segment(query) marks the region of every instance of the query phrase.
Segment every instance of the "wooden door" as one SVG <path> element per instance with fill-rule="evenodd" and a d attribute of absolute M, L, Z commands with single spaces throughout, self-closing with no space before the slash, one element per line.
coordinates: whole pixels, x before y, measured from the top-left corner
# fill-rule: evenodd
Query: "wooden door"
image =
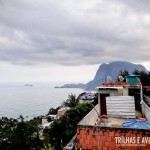
<path fill-rule="evenodd" d="M 106 97 L 110 95 L 108 94 L 100 94 L 100 99 L 101 111 L 101 115 L 107 115 L 107 110 L 106 101 Z"/>

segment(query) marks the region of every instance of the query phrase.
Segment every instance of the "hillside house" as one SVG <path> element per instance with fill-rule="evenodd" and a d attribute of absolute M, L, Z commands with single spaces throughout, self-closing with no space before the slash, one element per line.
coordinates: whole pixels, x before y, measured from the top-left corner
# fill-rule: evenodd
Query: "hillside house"
<path fill-rule="evenodd" d="M 133 120 L 139 123 L 144 115 L 148 121 L 149 117 L 150 109 L 146 104 L 141 98 L 141 85 L 138 81 L 136 84 L 132 85 L 126 82 L 111 82 L 104 83 L 98 88 L 97 86 L 99 103 L 94 109 L 79 122 L 77 132 L 77 138 L 76 136 L 78 148 L 89 150 L 102 150 L 100 149 L 106 150 L 110 149 L 111 150 L 130 149 L 139 150 L 145 150 L 150 149 L 150 143 L 141 143 L 143 137 L 150 137 L 150 125 L 144 128 L 139 124 L 138 124 L 136 128 L 132 127 L 124 127 L 123 124 L 125 121 L 129 121 Z M 140 139 L 140 143 L 135 142 L 121 143 L 116 140 L 117 138 L 119 139 L 126 138 L 130 139 L 134 138 L 136 139 Z M 140 112 L 142 105 L 142 110 L 143 114 Z M 149 124 L 150 122 L 145 120 L 144 121 Z"/>
<path fill-rule="evenodd" d="M 65 113 L 65 112 L 71 108 L 67 107 L 62 107 L 58 110 L 57 114 L 57 118 L 58 118 L 62 117 Z"/>

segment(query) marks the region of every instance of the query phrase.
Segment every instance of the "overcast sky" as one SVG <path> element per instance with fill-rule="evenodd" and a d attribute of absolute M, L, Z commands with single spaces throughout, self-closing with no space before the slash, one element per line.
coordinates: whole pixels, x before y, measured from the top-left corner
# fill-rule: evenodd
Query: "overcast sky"
<path fill-rule="evenodd" d="M 94 75 L 100 64 L 117 60 L 123 60 L 138 64 L 143 64 L 146 68 L 150 70 L 150 0 L 67 0 L 0 0 L 0 81 L 66 81 L 64 82 L 73 81 L 77 82 L 80 81 L 86 82 L 93 79 Z"/>

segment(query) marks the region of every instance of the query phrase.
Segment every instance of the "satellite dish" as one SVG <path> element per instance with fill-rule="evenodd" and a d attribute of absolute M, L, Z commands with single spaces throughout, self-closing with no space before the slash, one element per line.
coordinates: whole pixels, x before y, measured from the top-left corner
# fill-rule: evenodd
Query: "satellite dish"
<path fill-rule="evenodd" d="M 120 74 L 119 77 L 118 77 L 120 82 L 123 82 L 124 80 L 124 79 Z"/>
<path fill-rule="evenodd" d="M 107 82 L 112 82 L 112 78 L 109 76 L 107 76 Z"/>

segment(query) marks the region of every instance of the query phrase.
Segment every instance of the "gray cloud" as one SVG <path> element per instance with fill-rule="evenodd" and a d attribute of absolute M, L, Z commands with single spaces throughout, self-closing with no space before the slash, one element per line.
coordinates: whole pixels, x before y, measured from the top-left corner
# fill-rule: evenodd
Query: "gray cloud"
<path fill-rule="evenodd" d="M 55 64 L 68 65 L 97 64 L 103 62 L 117 60 L 125 60 L 133 62 L 140 62 L 149 61 L 150 37 L 149 36 L 150 28 L 149 30 L 150 20 L 150 5 L 148 0 L 132 0 L 122 1 L 116 0 L 82 0 L 77 2 L 73 0 L 55 0 L 57 1 L 49 0 L 42 1 L 42 0 L 25 1 L 15 0 L 14 1 L 2 0 L 0 4 L 0 60 L 20 65 L 35 65 L 39 63 L 46 62 Z"/>

